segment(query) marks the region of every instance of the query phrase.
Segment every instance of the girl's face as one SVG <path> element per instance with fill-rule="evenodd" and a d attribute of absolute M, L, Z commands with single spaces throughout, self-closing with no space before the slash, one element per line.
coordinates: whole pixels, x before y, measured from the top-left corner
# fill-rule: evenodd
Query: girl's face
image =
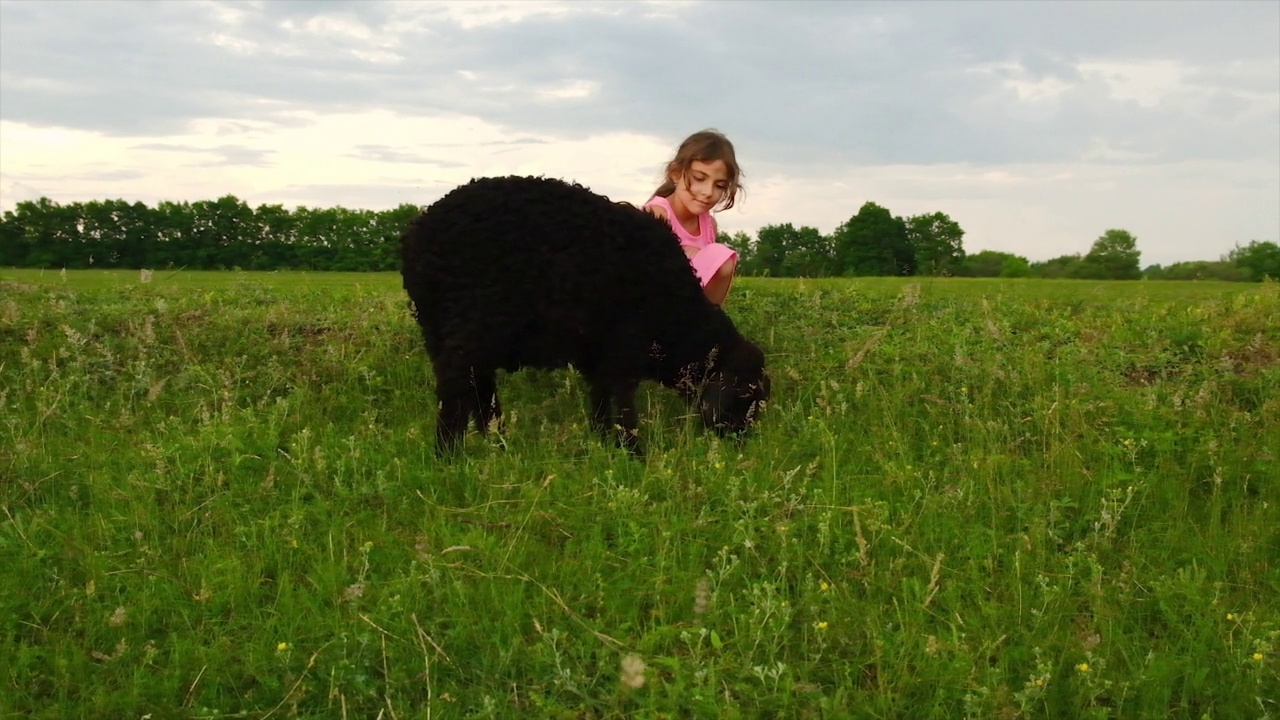
<path fill-rule="evenodd" d="M 671 178 L 675 185 L 675 190 L 672 197 L 684 206 L 691 214 L 696 215 L 708 212 L 722 200 L 729 186 L 729 172 L 723 160 L 708 162 L 694 160 L 688 170 L 682 175 L 675 175 Z"/>

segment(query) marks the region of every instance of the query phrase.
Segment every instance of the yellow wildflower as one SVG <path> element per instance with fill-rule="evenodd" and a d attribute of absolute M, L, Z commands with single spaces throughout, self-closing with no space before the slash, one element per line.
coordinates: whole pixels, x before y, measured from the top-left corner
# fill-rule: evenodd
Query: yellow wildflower
<path fill-rule="evenodd" d="M 1082 663 L 1076 666 L 1077 670 L 1082 673 L 1086 673 L 1090 672 L 1090 666 L 1086 663 Z"/>
<path fill-rule="evenodd" d="M 286 642 L 280 642 L 277 646 L 277 651 L 282 652 L 286 651 L 290 649 L 290 645 Z"/>

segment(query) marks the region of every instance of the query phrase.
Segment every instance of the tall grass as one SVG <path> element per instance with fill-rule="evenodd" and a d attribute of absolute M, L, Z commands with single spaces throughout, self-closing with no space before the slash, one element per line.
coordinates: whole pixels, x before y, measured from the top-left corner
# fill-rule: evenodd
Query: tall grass
<path fill-rule="evenodd" d="M 431 372 L 395 275 L 157 273 L 0 271 L 0 715 L 16 717 L 820 717 L 983 718 L 1277 717 L 1280 698 L 1280 289 L 1275 285 L 936 280 L 740 281 L 728 306 L 740 326 L 767 349 L 776 393 L 756 433 L 741 444 L 710 436 L 670 392 L 651 386 L 641 396 L 647 462 L 600 444 L 586 427 L 583 390 L 571 372 L 522 372 L 499 379 L 508 421 L 502 437 L 471 435 L 455 463 L 434 460 Z"/>

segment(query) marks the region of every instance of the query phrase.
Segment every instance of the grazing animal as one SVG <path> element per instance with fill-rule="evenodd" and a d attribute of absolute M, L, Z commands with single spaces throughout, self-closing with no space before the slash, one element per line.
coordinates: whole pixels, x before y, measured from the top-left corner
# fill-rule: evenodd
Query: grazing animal
<path fill-rule="evenodd" d="M 617 443 L 637 455 L 644 454 L 636 429 L 635 392 L 646 378 L 674 389 L 698 409 L 705 424 L 721 433 L 742 433 L 752 424 L 770 391 L 763 352 L 739 333 L 727 315 L 706 298 L 669 226 L 629 204 L 614 202 L 579 185 L 543 177 L 478 178 L 447 193 L 408 225 L 400 241 L 401 275 L 435 372 L 438 409 L 436 444 L 440 456 L 454 448 L 473 418 L 481 433 L 502 416 L 495 380 L 498 369 L 575 367 L 589 386 L 591 425 L 605 436 L 615 431 Z"/>

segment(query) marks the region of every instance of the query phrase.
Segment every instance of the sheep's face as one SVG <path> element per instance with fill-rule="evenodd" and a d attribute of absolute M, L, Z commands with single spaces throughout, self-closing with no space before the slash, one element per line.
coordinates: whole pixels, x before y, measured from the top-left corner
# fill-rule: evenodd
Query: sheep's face
<path fill-rule="evenodd" d="M 727 355 L 724 362 L 712 371 L 702 390 L 698 404 L 701 416 L 706 426 L 723 435 L 743 433 L 754 423 L 763 409 L 770 392 L 770 380 L 764 369 L 764 355 L 754 346 L 746 343 L 742 347 Z"/>

